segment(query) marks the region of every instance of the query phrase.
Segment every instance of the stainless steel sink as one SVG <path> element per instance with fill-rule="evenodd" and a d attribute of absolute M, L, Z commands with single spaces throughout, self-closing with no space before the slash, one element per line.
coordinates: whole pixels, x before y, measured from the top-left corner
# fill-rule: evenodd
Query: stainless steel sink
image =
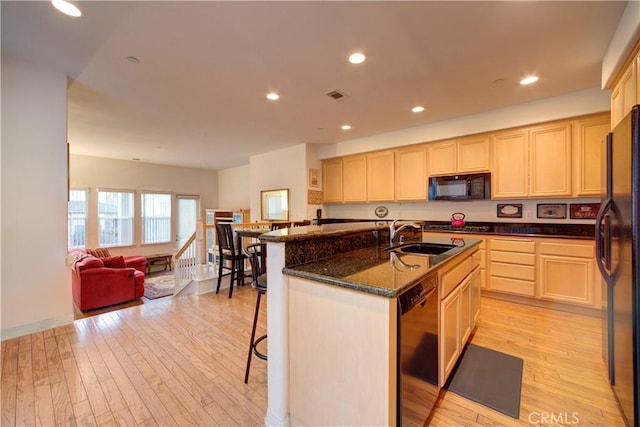
<path fill-rule="evenodd" d="M 457 247 L 456 245 L 441 244 L 421 242 L 412 242 L 390 248 L 389 250 L 398 251 L 404 253 L 418 254 L 429 255 L 439 255 Z"/>

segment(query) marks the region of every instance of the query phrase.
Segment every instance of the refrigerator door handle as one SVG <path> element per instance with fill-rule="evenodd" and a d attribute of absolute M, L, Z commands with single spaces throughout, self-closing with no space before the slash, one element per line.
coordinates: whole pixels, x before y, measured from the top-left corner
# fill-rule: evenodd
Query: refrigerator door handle
<path fill-rule="evenodd" d="M 602 276 L 609 282 L 612 277 L 607 268 L 610 268 L 610 236 L 608 220 L 605 216 L 611 209 L 613 205 L 612 199 L 608 198 L 603 204 L 598 214 L 595 227 L 596 251 L 596 262 L 597 266 L 600 271 Z"/>

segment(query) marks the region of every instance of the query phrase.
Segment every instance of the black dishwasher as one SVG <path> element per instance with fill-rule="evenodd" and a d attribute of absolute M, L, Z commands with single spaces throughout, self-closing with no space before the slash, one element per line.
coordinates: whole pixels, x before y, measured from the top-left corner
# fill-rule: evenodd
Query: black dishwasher
<path fill-rule="evenodd" d="M 439 300 L 437 281 L 437 274 L 431 274 L 419 283 L 413 286 L 398 297 L 397 374 L 397 426 L 423 426 L 431 411 L 439 395 L 438 378 L 438 363 L 439 357 L 438 342 Z"/>

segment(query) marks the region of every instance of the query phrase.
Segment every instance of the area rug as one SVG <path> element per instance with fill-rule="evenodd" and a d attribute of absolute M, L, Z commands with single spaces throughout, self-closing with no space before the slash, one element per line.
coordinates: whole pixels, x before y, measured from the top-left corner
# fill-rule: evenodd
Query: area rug
<path fill-rule="evenodd" d="M 155 299 L 167 296 L 172 295 L 174 291 L 174 280 L 173 273 L 161 275 L 156 276 L 152 276 L 145 278 L 145 288 L 144 297 L 151 299 Z"/>
<path fill-rule="evenodd" d="M 452 376 L 448 390 L 516 419 L 519 419 L 523 363 L 523 359 L 472 344 L 468 344 Z"/>

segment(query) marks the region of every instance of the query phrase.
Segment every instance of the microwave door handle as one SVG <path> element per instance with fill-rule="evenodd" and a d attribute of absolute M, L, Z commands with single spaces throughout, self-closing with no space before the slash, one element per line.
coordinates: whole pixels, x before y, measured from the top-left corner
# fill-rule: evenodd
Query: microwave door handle
<path fill-rule="evenodd" d="M 596 264 L 602 275 L 607 281 L 610 281 L 611 275 L 608 270 L 610 269 L 611 261 L 611 246 L 610 220 L 606 215 L 612 208 L 613 202 L 609 197 L 603 204 L 597 216 L 595 229 L 596 247 Z"/>

